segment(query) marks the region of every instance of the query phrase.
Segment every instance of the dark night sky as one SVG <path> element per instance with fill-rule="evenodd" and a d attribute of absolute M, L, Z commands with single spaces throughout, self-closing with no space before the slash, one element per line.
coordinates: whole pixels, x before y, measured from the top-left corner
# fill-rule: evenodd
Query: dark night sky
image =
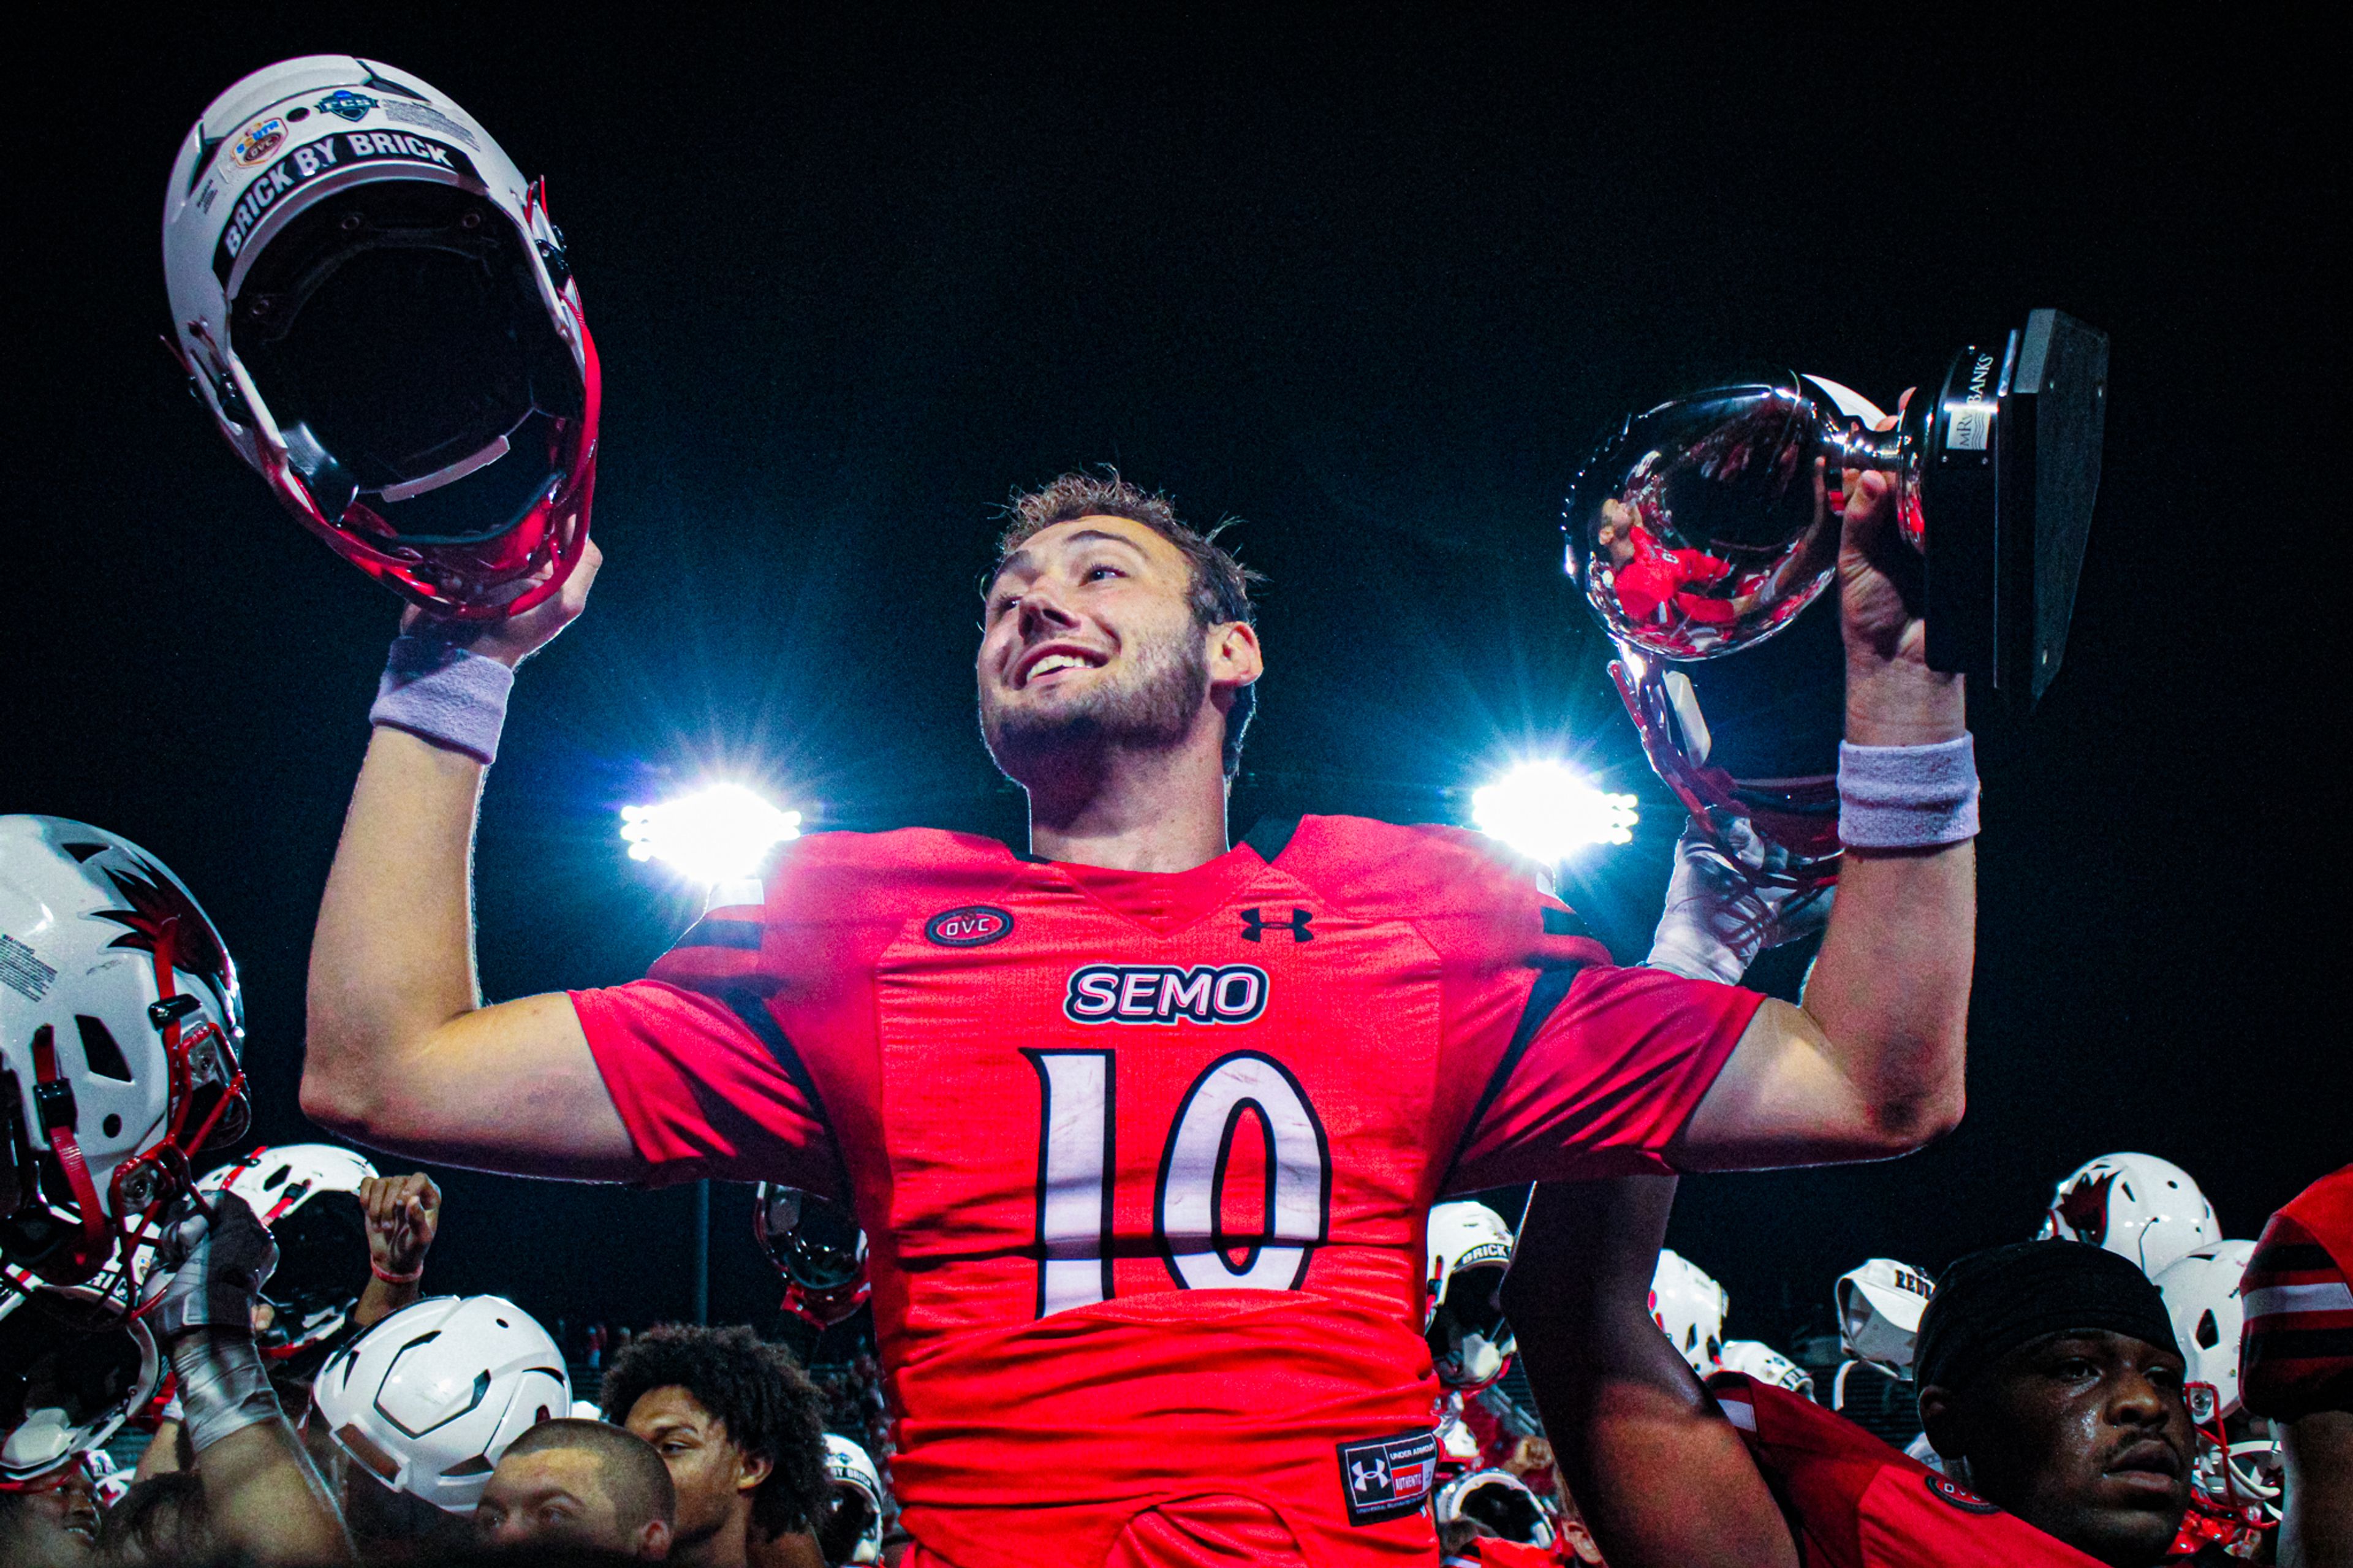
<path fill-rule="evenodd" d="M 1647 805 L 1637 845 L 1588 861 L 1576 895 L 1630 963 L 1644 947 L 1675 827 L 1601 673 L 1602 650 L 1557 570 L 1557 500 L 1580 455 L 1617 414 L 1755 365 L 1797 363 L 1890 398 L 1968 342 L 2057 304 L 2113 335 L 2106 474 L 2065 670 L 2027 735 L 1988 736 L 1981 950 L 1968 1124 L 1935 1151 L 1888 1167 L 1689 1182 L 1673 1240 L 1730 1287 L 1736 1332 L 1782 1331 L 1784 1289 L 1823 1307 L 1833 1273 L 1876 1251 L 1929 1264 L 2030 1230 L 2052 1179 L 2094 1152 L 2143 1147 L 2189 1165 L 2235 1236 L 2348 1152 L 2337 967 L 2310 923 L 2335 849 L 2318 756 L 2345 704 L 2295 616 L 2342 501 L 2318 493 L 2321 365 L 2338 347 L 2337 148 L 2306 134 L 2316 42 L 2035 28 L 1900 35 L 1877 13 L 1814 22 L 1773 9 L 1618 26 L 1542 12 L 766 8 L 759 19 L 596 22 L 584 9 L 256 6 L 57 37 L 19 56 L 10 280 L 16 329 L 0 807 L 87 817 L 159 852 L 206 900 L 245 971 L 262 1131 L 295 1140 L 304 955 L 396 603 L 295 529 L 212 434 L 167 360 L 155 216 L 177 139 L 214 91 L 276 57 L 344 49 L 396 63 L 458 96 L 552 192 L 605 361 L 608 395 L 596 525 L 609 558 L 589 616 L 525 673 L 485 809 L 480 859 L 482 973 L 493 996 L 633 977 L 686 923 L 689 903 L 619 852 L 615 807 L 714 763 L 755 770 L 829 824 L 1019 829 L 973 732 L 969 662 L 992 502 L 1072 464 L 1112 461 L 1202 519 L 1234 513 L 1243 556 L 1264 572 L 1270 673 L 1234 816 L 1312 809 L 1462 819 L 1456 787 L 1517 746 L 1566 745 Z M 457 1175 L 432 1285 L 644 1321 L 686 1310 L 689 1199 Z M 774 1321 L 740 1189 L 720 1198 L 716 1311 Z"/>

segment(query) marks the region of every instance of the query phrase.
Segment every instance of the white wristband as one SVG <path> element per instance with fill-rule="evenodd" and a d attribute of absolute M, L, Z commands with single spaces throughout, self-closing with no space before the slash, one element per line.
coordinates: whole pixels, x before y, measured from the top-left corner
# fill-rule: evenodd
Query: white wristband
<path fill-rule="evenodd" d="M 399 728 L 440 746 L 463 752 L 488 765 L 494 761 L 515 673 L 511 667 L 432 637 L 403 636 L 395 639 L 370 716 L 372 724 Z"/>
<path fill-rule="evenodd" d="M 1861 746 L 1841 742 L 1838 777 L 1841 839 L 1847 847 L 1869 848 L 1932 847 L 1972 838 L 1979 832 L 1979 783 L 1975 767 L 1972 738 L 1966 733 L 1953 741 L 1915 746 Z"/>

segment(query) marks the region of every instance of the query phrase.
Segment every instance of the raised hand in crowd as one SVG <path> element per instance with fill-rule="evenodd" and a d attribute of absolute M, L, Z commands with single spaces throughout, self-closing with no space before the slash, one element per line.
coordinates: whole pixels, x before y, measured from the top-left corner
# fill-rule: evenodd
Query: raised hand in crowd
<path fill-rule="evenodd" d="M 253 1323 L 260 1292 L 277 1265 L 278 1247 L 242 1198 L 223 1192 L 213 1198 L 209 1218 L 189 1197 L 162 1233 L 141 1308 L 150 1328 L 170 1356 L 185 1411 L 184 1428 L 214 1550 L 258 1563 L 316 1564 L 356 1560 L 339 1511 L 281 1410 L 255 1343 Z"/>
<path fill-rule="evenodd" d="M 366 1177 L 361 1182 L 357 1194 L 364 1211 L 372 1275 L 353 1313 L 353 1321 L 363 1331 L 420 1297 L 424 1259 L 438 1233 L 442 1200 L 441 1191 L 428 1174 L 416 1173 L 404 1175 Z"/>

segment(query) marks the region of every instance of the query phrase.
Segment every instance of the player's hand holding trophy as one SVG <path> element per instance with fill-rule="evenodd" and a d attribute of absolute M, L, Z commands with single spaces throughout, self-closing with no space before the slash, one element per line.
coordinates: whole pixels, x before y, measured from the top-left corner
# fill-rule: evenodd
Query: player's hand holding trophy
<path fill-rule="evenodd" d="M 1914 560 L 1896 571 L 1926 626 L 1929 666 L 1967 675 L 2021 712 L 2039 700 L 2060 665 L 2100 468 L 2107 357 L 2105 336 L 2053 310 L 2037 310 L 2002 342 L 1964 348 L 1888 416 L 1843 385 L 1796 373 L 1692 394 L 1629 417 L 1578 473 L 1565 511 L 1569 570 L 1620 656 L 1611 668 L 1654 768 L 1727 858 L 1764 883 L 1805 889 L 1834 879 L 1841 849 L 1829 737 L 1806 737 L 1821 751 L 1821 768 L 1772 766 L 1771 776 L 1735 776 L 1686 667 L 1803 640 L 1785 636 L 1836 575 L 1846 501 L 1860 475 L 1877 470 L 1892 479 L 1896 529 Z M 1774 675 L 1750 709 L 1757 724 L 1777 724 L 1773 691 L 1836 673 L 1818 668 Z"/>

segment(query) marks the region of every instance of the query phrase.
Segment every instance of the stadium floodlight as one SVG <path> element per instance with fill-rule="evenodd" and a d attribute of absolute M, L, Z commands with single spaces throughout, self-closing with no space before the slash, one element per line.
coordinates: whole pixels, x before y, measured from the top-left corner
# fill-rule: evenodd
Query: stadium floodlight
<path fill-rule="evenodd" d="M 758 901 L 756 890 L 747 900 L 740 895 L 744 883 L 754 883 L 763 860 L 776 844 L 799 837 L 800 813 L 782 810 L 747 786 L 728 782 L 653 805 L 624 806 L 621 833 L 633 860 L 659 860 L 702 885 L 714 902 Z"/>
<path fill-rule="evenodd" d="M 1472 799 L 1474 826 L 1529 858 L 1546 865 L 1556 865 L 1591 844 L 1629 844 L 1637 818 L 1635 795 L 1601 792 L 1567 765 L 1556 760 L 1533 760 L 1516 763 L 1498 780 L 1476 790 Z"/>

